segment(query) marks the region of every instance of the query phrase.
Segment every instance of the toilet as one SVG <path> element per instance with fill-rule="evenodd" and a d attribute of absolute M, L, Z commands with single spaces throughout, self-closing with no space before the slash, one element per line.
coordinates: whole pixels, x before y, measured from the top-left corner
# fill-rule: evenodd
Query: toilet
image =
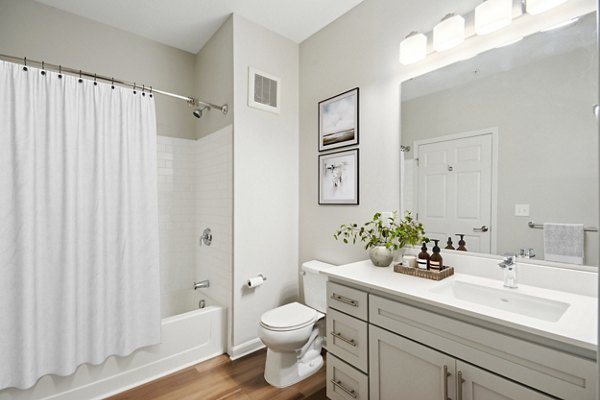
<path fill-rule="evenodd" d="M 324 340 L 324 318 L 326 310 L 326 287 L 327 277 L 319 272 L 334 265 L 314 260 L 303 264 L 302 269 L 305 304 L 294 302 L 286 304 L 266 312 L 261 316 L 259 330 L 259 337 L 268 349 L 266 358 L 264 378 L 270 385 L 280 388 L 292 385 L 316 373 L 324 364 L 321 352 Z"/>

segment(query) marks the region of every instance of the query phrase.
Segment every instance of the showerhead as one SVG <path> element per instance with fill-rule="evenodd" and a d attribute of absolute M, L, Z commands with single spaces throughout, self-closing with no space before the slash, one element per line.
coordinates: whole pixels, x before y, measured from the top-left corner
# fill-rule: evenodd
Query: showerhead
<path fill-rule="evenodd" d="M 204 110 L 209 109 L 211 108 L 205 104 L 203 107 L 197 108 L 193 110 L 193 115 L 197 118 L 201 118 Z"/>

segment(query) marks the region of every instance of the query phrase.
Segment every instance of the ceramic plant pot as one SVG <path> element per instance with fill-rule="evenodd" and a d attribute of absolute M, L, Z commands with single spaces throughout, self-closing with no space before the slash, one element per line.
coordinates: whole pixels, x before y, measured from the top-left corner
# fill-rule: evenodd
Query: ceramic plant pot
<path fill-rule="evenodd" d="M 380 267 L 388 267 L 392 262 L 394 258 L 394 251 L 383 246 L 374 246 L 369 251 L 369 255 L 370 259 L 375 266 Z"/>

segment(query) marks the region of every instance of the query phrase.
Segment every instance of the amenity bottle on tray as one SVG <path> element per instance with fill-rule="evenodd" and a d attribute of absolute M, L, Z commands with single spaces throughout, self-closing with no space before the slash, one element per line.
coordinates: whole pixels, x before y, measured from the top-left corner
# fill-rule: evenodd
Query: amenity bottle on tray
<path fill-rule="evenodd" d="M 433 252 L 430 258 L 429 263 L 430 269 L 438 272 L 442 270 L 443 268 L 443 259 L 440 253 L 440 249 L 438 245 L 439 240 L 435 239 L 431 239 L 435 242 L 435 244 L 433 248 Z"/>
<path fill-rule="evenodd" d="M 430 256 L 427 251 L 427 247 L 425 241 L 422 246 L 421 251 L 418 255 L 417 260 L 417 267 L 420 269 L 424 270 L 428 270 L 429 268 L 429 264 Z"/>

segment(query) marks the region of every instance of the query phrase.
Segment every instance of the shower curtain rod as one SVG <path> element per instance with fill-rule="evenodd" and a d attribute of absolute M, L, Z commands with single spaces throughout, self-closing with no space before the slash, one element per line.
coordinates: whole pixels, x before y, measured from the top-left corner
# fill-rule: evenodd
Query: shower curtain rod
<path fill-rule="evenodd" d="M 185 96 L 153 88 L 152 86 L 140 85 L 112 77 L 108 77 L 85 71 L 59 65 L 48 63 L 42 61 L 32 60 L 25 57 L 18 57 L 4 54 L 0 54 L 0 59 L 8 61 L 22 64 L 26 67 L 32 64 L 36 65 L 43 70 L 50 70 L 61 73 L 67 73 L 81 77 L 83 76 L 97 80 L 101 80 L 115 84 L 135 89 L 141 89 L 150 93 L 156 93 L 184 100 L 189 104 L 193 106 L 199 106 L 203 105 L 220 110 L 223 114 L 227 114 L 228 110 L 228 104 L 220 105 L 202 101 L 193 97 Z"/>

